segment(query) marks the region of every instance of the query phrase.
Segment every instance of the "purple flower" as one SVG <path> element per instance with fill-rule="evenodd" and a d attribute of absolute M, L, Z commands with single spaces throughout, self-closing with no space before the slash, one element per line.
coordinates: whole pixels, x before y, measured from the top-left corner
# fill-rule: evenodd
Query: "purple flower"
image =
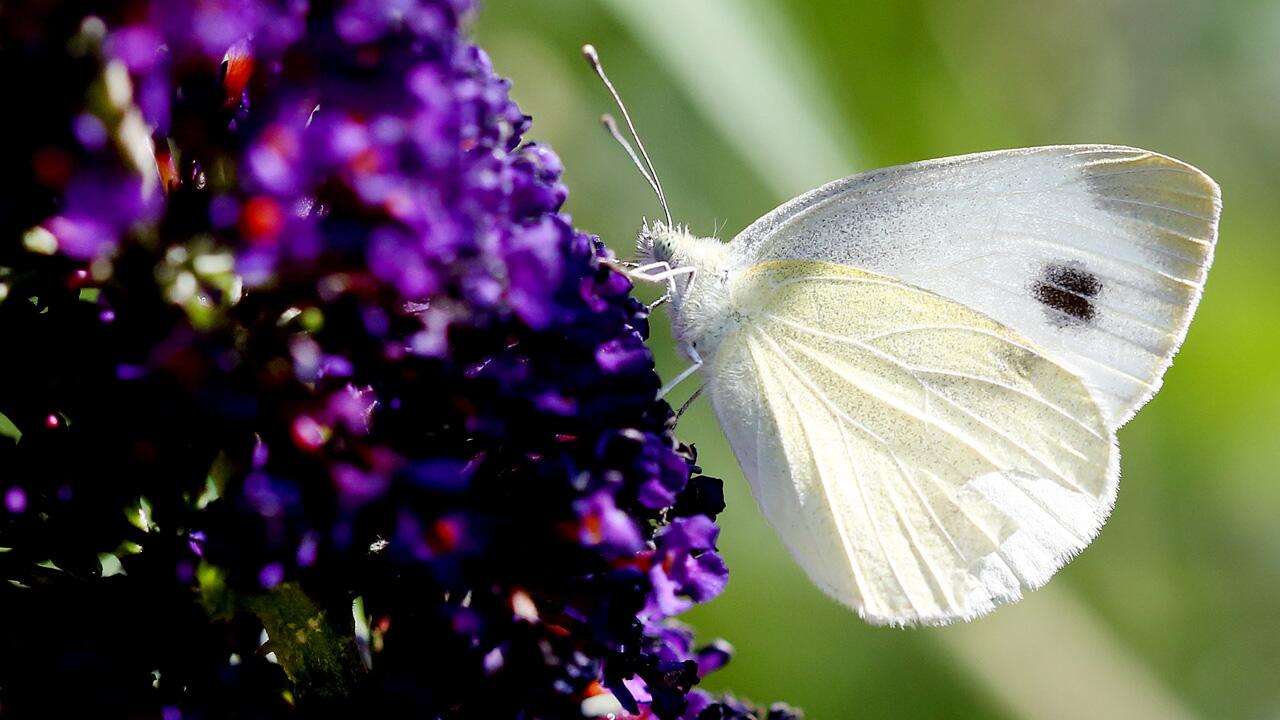
<path fill-rule="evenodd" d="M 578 717 L 584 699 L 607 688 L 631 713 L 657 717 L 750 717 L 732 701 L 717 703 L 694 687 L 729 657 L 724 645 L 695 649 L 692 632 L 666 619 L 721 592 L 728 576 L 715 547 L 720 481 L 697 474 L 693 449 L 676 442 L 647 347 L 647 313 L 600 243 L 559 212 L 567 194 L 556 153 L 524 138 L 531 125 L 484 54 L 460 34 L 467 0 L 180 0 L 106 7 L 91 21 L 76 4 L 54 1 L 5 12 L 26 41 L 0 44 L 21 96 L 45 98 L 13 118 L 31 144 L 3 167 L 0 254 L 0 332 L 26 340 L 0 354 L 0 403 L 26 433 L 19 443 L 0 442 L 0 475 L 9 478 L 0 537 L 11 578 L 4 605 L 42 629 L 5 640 L 25 665 L 0 674 L 6 708 L 39 699 L 43 714 L 72 714 L 78 697 L 110 715 L 287 715 L 332 710 L 323 691 L 338 686 L 361 714 L 445 717 Z M 315 681 L 297 683 L 299 658 L 333 646 Z M 364 611 L 359 637 L 346 619 L 355 597 Z M 55 576 L 37 563 L 50 557 L 64 570 Z"/>
<path fill-rule="evenodd" d="M 282 565 L 278 563 L 270 563 L 262 568 L 259 573 L 258 578 L 259 584 L 265 589 L 270 589 L 280 584 L 284 577 L 284 569 Z"/>
<path fill-rule="evenodd" d="M 535 330 L 547 327 L 555 318 L 555 294 L 561 284 L 562 274 L 560 247 L 562 238 L 570 232 L 566 222 L 555 216 L 546 216 L 534 224 L 516 227 L 511 237 L 507 240 L 504 254 L 510 291 L 510 301 L 516 312 L 527 325 Z"/>
<path fill-rule="evenodd" d="M 696 715 L 689 712 L 683 717 L 698 720 L 802 720 L 803 713 L 783 703 L 776 703 L 766 708 L 758 708 L 729 695 L 718 702 L 713 701 L 703 692 L 696 690 L 690 694 L 690 712 L 696 707 L 698 711 Z"/>
<path fill-rule="evenodd" d="M 689 518 L 677 518 L 659 534 L 649 576 L 654 589 L 647 602 L 644 613 L 650 619 L 661 619 L 683 612 L 695 603 L 706 602 L 720 593 L 727 584 L 728 573 L 723 561 L 714 550 L 718 529 L 708 516 L 697 515 Z"/>
<path fill-rule="evenodd" d="M 620 338 L 612 338 L 604 342 L 596 349 L 595 356 L 600 370 L 607 374 L 622 374 L 634 372 L 639 372 L 652 365 L 652 359 L 647 349 L 640 338 L 624 336 Z"/>
<path fill-rule="evenodd" d="M 5 494 L 4 499 L 6 509 L 11 513 L 22 513 L 27 509 L 28 501 L 26 493 L 22 487 L 18 486 L 13 486 L 8 489 Z"/>
<path fill-rule="evenodd" d="M 113 251 L 124 232 L 136 223 L 155 219 L 159 199 L 159 188 L 149 187 L 146 178 L 124 171 L 109 171 L 103 170 L 72 179 L 65 192 L 62 211 L 44 221 L 43 226 L 57 239 L 58 249 L 70 257 L 80 260 L 90 260 Z"/>
<path fill-rule="evenodd" d="M 345 463 L 337 463 L 332 468 L 333 481 L 343 503 L 354 507 L 375 500 L 386 492 L 390 484 L 390 477 L 376 470 L 364 470 Z"/>
<path fill-rule="evenodd" d="M 631 516 L 617 507 L 613 495 L 606 491 L 601 491 L 575 502 L 574 508 L 579 518 L 579 540 L 585 547 L 596 547 L 621 557 L 629 556 L 639 551 L 644 545 L 643 537 Z"/>

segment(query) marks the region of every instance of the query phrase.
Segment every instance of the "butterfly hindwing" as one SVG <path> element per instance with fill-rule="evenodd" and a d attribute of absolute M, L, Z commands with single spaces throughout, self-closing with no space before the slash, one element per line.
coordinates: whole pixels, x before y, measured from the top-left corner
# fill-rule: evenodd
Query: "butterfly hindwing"
<path fill-rule="evenodd" d="M 1094 537 L 1114 502 L 1118 462 L 1113 435 L 1093 394 L 1077 376 L 1017 332 L 961 304 L 887 277 L 830 263 L 776 260 L 745 270 L 729 290 L 744 321 L 725 337 L 710 368 L 712 402 L 766 516 L 816 584 L 872 621 L 891 624 L 934 623 L 977 616 L 1043 582 Z"/>
<path fill-rule="evenodd" d="M 1127 147 L 1084 144 L 992 152 L 909 164 L 839 180 L 784 204 L 746 229 L 729 246 L 741 269 L 770 260 L 815 260 L 851 266 L 905 281 L 968 306 L 1025 336 L 1080 375 L 1095 393 L 1112 428 L 1122 425 L 1156 391 L 1195 309 L 1213 253 L 1220 207 L 1219 187 L 1198 169 L 1164 156 Z"/>

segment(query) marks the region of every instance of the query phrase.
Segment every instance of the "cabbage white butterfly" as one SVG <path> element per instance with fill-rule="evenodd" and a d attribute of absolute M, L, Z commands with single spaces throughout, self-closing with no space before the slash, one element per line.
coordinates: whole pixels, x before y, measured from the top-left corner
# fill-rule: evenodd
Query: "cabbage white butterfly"
<path fill-rule="evenodd" d="M 676 382 L 699 370 L 716 414 L 765 516 L 817 586 L 873 624 L 940 624 L 977 617 L 1040 586 L 1096 536 L 1114 504 L 1120 467 L 1115 432 L 1157 391 L 1194 313 L 1212 259 L 1221 205 L 1217 183 L 1196 168 L 1157 153 L 1114 145 L 1053 146 L 989 152 L 908 164 L 837 180 L 791 200 L 759 219 L 726 244 L 673 225 L 659 181 L 629 118 L 590 45 L 583 52 L 614 97 L 643 156 L 643 165 L 609 118 L 605 122 L 658 194 L 667 218 L 639 230 L 639 266 L 625 269 L 632 278 L 666 283 L 676 344 L 693 364 Z"/>

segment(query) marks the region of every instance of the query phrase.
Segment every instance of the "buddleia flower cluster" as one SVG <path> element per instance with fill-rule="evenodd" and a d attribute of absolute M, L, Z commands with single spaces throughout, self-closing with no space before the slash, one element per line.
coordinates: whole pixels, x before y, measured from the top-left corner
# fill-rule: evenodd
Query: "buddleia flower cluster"
<path fill-rule="evenodd" d="M 724 642 L 702 646 L 672 617 L 719 594 L 727 580 L 714 520 L 724 506 L 720 480 L 700 474 L 693 450 L 677 441 L 646 346 L 647 314 L 601 244 L 558 211 L 567 196 L 556 154 L 524 137 L 531 126 L 482 52 L 462 35 L 470 0 L 104 0 L 94 3 L 48 0 L 0 7 L 0 83 L 8 101 L 0 170 L 0 484 L 0 716 L 47 717 L 90 708 L 97 717 L 189 718 L 319 716 L 520 717 L 790 718 L 785 706 L 763 711 L 695 688 L 729 657 Z"/>

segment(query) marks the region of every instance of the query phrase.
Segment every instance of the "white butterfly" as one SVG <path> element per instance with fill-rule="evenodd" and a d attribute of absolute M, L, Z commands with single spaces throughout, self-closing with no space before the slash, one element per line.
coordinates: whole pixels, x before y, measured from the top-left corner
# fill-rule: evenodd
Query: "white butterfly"
<path fill-rule="evenodd" d="M 873 623 L 899 625 L 973 619 L 1040 586 L 1096 536 L 1114 504 L 1120 468 L 1115 433 L 1155 393 L 1187 331 L 1213 256 L 1221 204 L 1217 183 L 1191 165 L 1148 151 L 1112 145 L 1073 145 L 989 152 L 910 164 L 835 181 L 786 203 L 755 222 L 730 242 L 695 237 L 668 222 L 644 226 L 639 235 L 642 264 L 631 276 L 668 283 L 673 330 L 678 345 L 706 377 L 706 392 L 764 514 L 817 586 Z M 663 196 L 651 165 L 646 176 Z"/>

